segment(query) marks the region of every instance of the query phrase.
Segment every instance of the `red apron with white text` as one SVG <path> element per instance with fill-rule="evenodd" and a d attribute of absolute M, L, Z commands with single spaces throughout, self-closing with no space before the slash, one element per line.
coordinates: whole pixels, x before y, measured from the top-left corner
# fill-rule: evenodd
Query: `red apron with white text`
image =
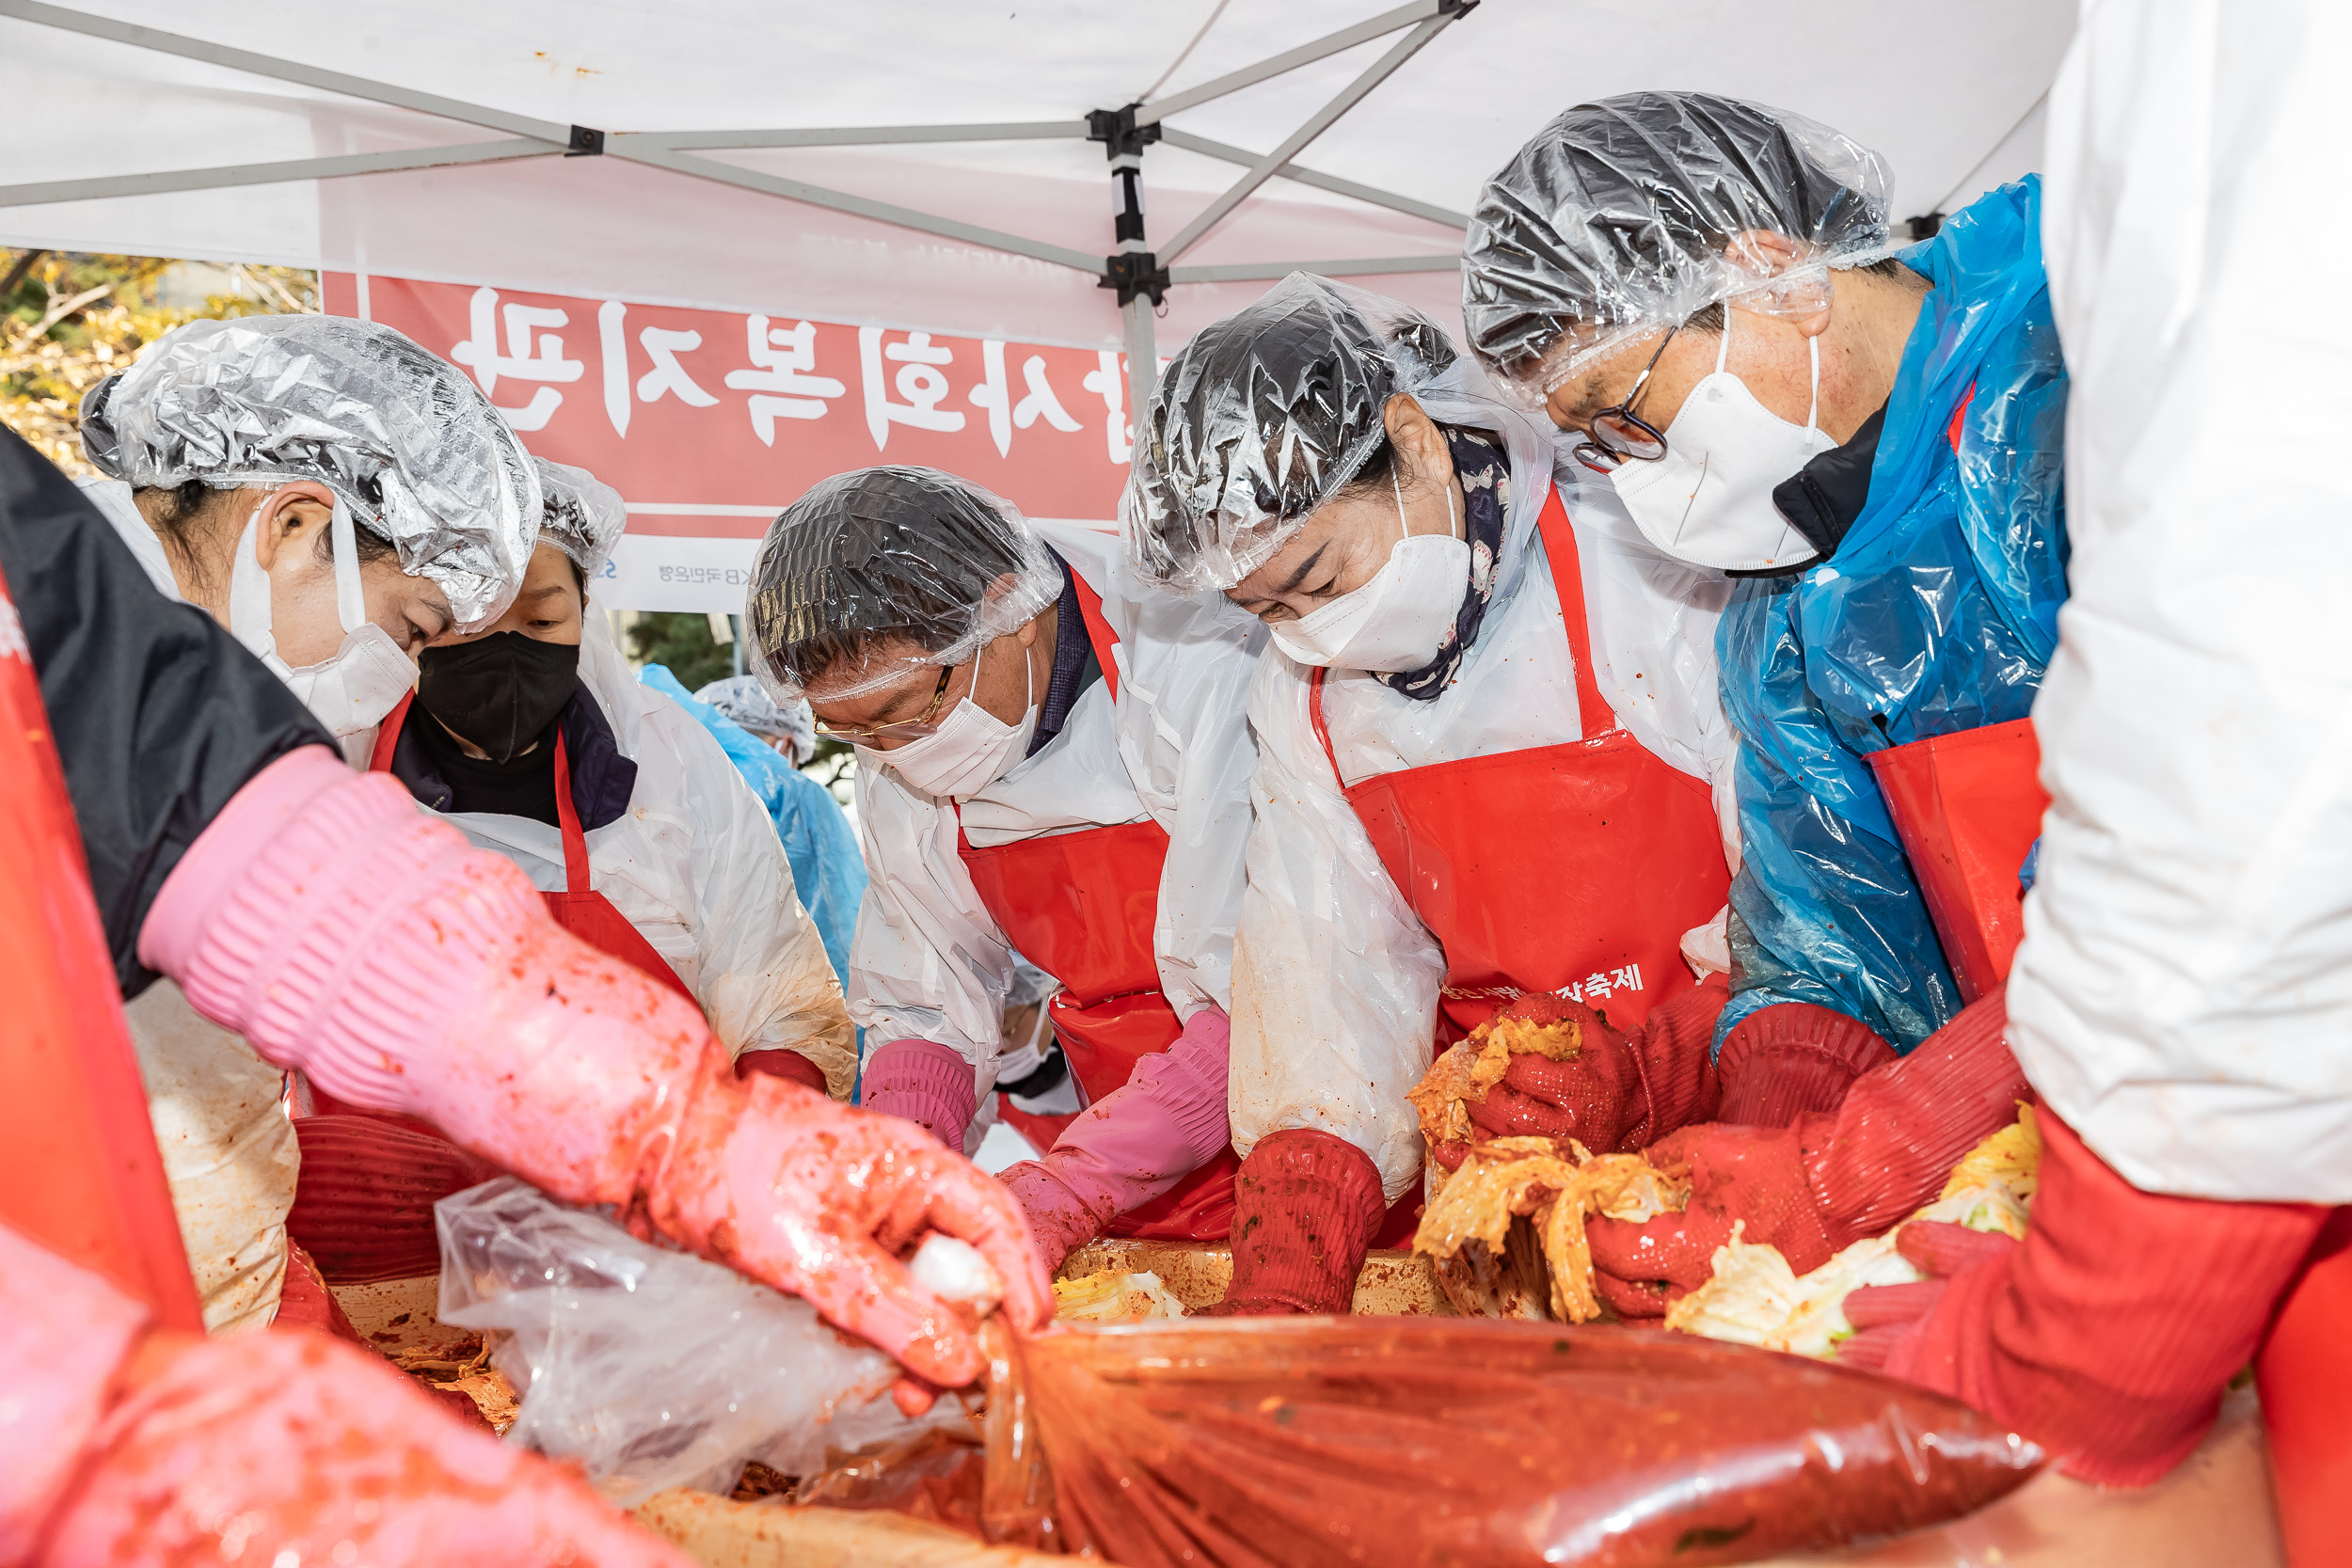
<path fill-rule="evenodd" d="M 1615 722 L 1594 680 L 1577 545 L 1556 489 L 1538 521 L 1575 665 L 1577 704 L 1587 739 L 1400 769 L 1344 785 L 1344 793 L 1400 892 L 1444 949 L 1447 964 L 1438 1030 L 1439 1044 L 1459 1037 L 1514 997 L 1544 991 L 1583 1001 L 1622 1030 L 1640 1025 L 1653 1006 L 1695 983 L 1680 954 L 1681 937 L 1722 909 L 1730 882 L 1708 787 L 1663 762 Z M 1340 775 L 1322 705 L 1325 671 L 1314 672 L 1309 703 L 1317 736 Z"/>
<path fill-rule="evenodd" d="M 1099 1101 L 1125 1084 L 1138 1060 L 1169 1048 L 1182 1027 L 1162 991 L 1152 943 L 1168 835 L 1155 822 L 1146 821 L 1042 836 L 984 848 L 973 847 L 959 830 L 959 853 L 981 901 L 1020 954 L 1063 984 L 1047 1006 L 1051 1025 L 1089 1101 Z M 1159 1197 L 1112 1221 L 1109 1234 L 1154 1239 L 1216 1241 L 1231 1234 L 1236 1158 L 1229 1148 Z M 1102 615 L 1100 596 L 1077 582 L 1082 616 L 1112 696 L 1117 694 L 1116 639 Z"/>
<path fill-rule="evenodd" d="M 589 859 L 570 784 L 566 749 L 559 734 L 554 747 L 555 794 L 565 864 L 566 885 L 564 891 L 541 893 L 553 921 L 592 947 L 628 963 L 693 1002 L 692 993 L 639 931 L 591 884 Z M 380 726 L 368 770 L 389 773 L 400 734 L 414 702 L 414 692 L 405 696 Z M 438 1137 L 437 1130 L 416 1118 L 364 1110 L 332 1099 L 311 1085 L 310 1094 L 315 1113 L 374 1116 Z"/>

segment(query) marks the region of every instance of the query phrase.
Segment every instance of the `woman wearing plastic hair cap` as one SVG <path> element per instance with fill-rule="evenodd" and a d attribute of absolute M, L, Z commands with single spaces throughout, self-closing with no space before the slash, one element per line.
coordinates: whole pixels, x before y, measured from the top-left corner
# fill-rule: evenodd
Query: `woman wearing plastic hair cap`
<path fill-rule="evenodd" d="M 447 631 L 474 629 L 503 613 L 518 590 L 539 526 L 542 501 L 537 473 L 510 429 L 466 376 L 392 328 L 334 317 L 304 315 L 188 323 L 155 341 L 128 372 L 99 384 L 84 400 L 80 430 L 86 455 L 109 480 L 87 487 L 162 593 L 201 606 L 294 689 L 355 758 L 366 755 L 367 736 L 414 682 L 417 651 Z"/>
<path fill-rule="evenodd" d="M 1641 93 L 1570 108 L 1481 192 L 1466 256 L 1465 309 L 1478 353 L 1502 375 L 1540 390 L 1569 461 L 1615 492 L 1660 550 L 1740 578 L 1718 631 L 1724 706 L 1740 738 L 1736 777 L 1740 858 L 1728 932 L 1735 994 L 1716 1025 L 1722 1125 L 1690 1129 L 1650 1157 L 1693 1170 L 1697 1192 L 1687 1212 L 1636 1227 L 1601 1219 L 1588 1227 L 1606 1289 L 1626 1314 L 1660 1314 L 1672 1291 L 1699 1284 L 1733 1227 L 1777 1245 L 1799 1271 L 1935 1194 L 1951 1162 L 2011 1118 L 2026 1086 L 2006 1042 L 2000 987 L 2016 937 L 2018 877 L 2041 821 L 2028 712 L 2056 642 L 2067 550 L 2060 486 L 2067 376 L 2042 269 L 2038 181 L 1992 192 L 1889 261 L 1885 166 L 1843 135 L 1782 111 L 1699 94 Z M 1992 873 L 1923 891 L 1919 876 L 1972 863 Z"/>
<path fill-rule="evenodd" d="M 546 519 L 521 592 L 502 617 L 479 632 L 425 649 L 415 697 L 398 707 L 380 732 L 371 766 L 397 777 L 420 803 L 445 816 L 476 845 L 504 856 L 532 877 L 560 925 L 692 1000 L 742 1069 L 771 1069 L 846 1100 L 856 1073 L 853 1038 L 822 943 L 796 891 L 791 869 L 765 812 L 720 745 L 678 702 L 633 677 L 592 594 L 627 523 L 621 497 L 583 469 L 542 461 Z"/>
<path fill-rule="evenodd" d="M 1217 597 L 1138 592 L 1120 569 L 1118 538 L 1078 524 L 1032 522 L 976 485 L 933 469 L 879 467 L 828 479 L 780 515 L 760 552 L 748 609 L 755 662 L 781 702 L 805 694 L 821 727 L 857 746 L 856 813 L 870 879 L 852 944 L 849 1006 L 871 1041 L 862 1102 L 929 1126 L 950 1148 L 977 1139 L 976 1106 L 993 1088 L 1038 1115 L 1014 1119 L 1050 1152 L 1005 1173 L 1051 1263 L 1099 1233 L 1205 1240 L 1226 1236 L 1233 1215 L 1226 1078 L 1232 934 L 1241 898 L 1252 753 L 1242 700 L 1261 635 L 1252 621 Z M 1002 1016 L 1019 983 L 1016 951 L 1057 979 L 1049 1037 L 1002 1054 Z"/>
<path fill-rule="evenodd" d="M 293 316 L 188 324 L 156 341 L 129 372 L 102 383 L 85 399 L 81 433 L 86 453 L 109 478 L 82 485 L 161 594 L 200 608 L 262 662 L 356 759 L 363 757 L 377 723 L 416 682 L 419 651 L 462 618 L 493 614 L 514 596 L 539 517 L 538 478 L 509 430 L 465 377 L 392 329 L 336 318 Z M 208 1323 L 220 1330 L 262 1325 L 278 1309 L 290 1263 L 286 1227 L 299 1167 L 294 1131 L 277 1108 L 281 1072 L 193 1010 L 174 984 L 153 985 L 127 1011 Z"/>
<path fill-rule="evenodd" d="M 1391 301 L 1296 274 L 1248 309 L 1205 329 L 1175 357 L 1147 415 L 1123 519 L 1138 567 L 1166 583 L 1206 582 L 1267 623 L 1276 654 L 1262 659 L 1248 699 L 1260 748 L 1246 893 L 1236 942 L 1230 1113 L 1241 1166 L 1231 1312 L 1345 1312 L 1359 1262 L 1396 1204 L 1399 1240 L 1422 1178 L 1423 1132 L 1407 1097 L 1440 1049 L 1497 1013 L 1579 1022 L 1583 1048 L 1571 1064 L 1525 1056 L 1473 1112 L 1486 1133 L 1573 1134 L 1596 1151 L 1634 1146 L 1713 1110 L 1708 1033 L 1725 994 L 1720 979 L 1702 984 L 1682 953 L 1721 912 L 1729 872 L 1709 788 L 1728 764 L 1710 654 L 1721 580 L 1658 555 L 1605 494 L 1555 488 L 1549 432 L 1498 401 L 1434 325 Z M 1435 1152 L 1458 1166 L 1460 1144 Z"/>
<path fill-rule="evenodd" d="M 740 1075 L 697 1007 L 664 983 L 567 931 L 526 873 L 425 811 L 393 777 L 353 771 L 292 692 L 200 609 L 165 597 L 83 493 L 15 435 L 0 430 L 0 620 L 21 634 L 0 666 L 12 887 L 10 1022 L 54 1020 L 40 1094 L 19 1098 L 18 1123 L 42 1115 L 47 1189 L 14 1182 L 0 1204 L 0 1301 L 11 1408 L 40 1414 L 0 1423 L 10 1481 L 0 1508 L 10 1560 L 159 1562 L 211 1552 L 230 1513 L 255 1522 L 248 1544 L 267 1558 L 317 1558 L 346 1538 L 370 1560 L 683 1562 L 577 1484 L 466 1428 L 380 1363 L 316 1334 L 205 1338 L 191 1273 L 224 1238 L 151 1205 L 158 1138 L 110 1112 L 139 1086 L 105 974 L 133 1000 L 169 978 L 199 1015 L 270 1064 L 257 1103 L 281 1128 L 278 1077 L 288 1069 L 342 1102 L 437 1128 L 445 1167 L 501 1168 L 564 1204 L 625 1213 L 636 1231 L 805 1298 L 834 1325 L 901 1359 L 898 1404 L 914 1411 L 983 1370 L 974 1333 L 900 1259 L 932 1229 L 968 1241 L 989 1259 L 1012 1327 L 1027 1332 L 1051 1317 L 1051 1291 L 1011 1195 L 919 1131 L 768 1074 Z M 398 1269 L 380 1246 L 363 1278 L 429 1271 L 437 1248 Z M 310 1323 L 323 1328 L 331 1301 L 311 1276 Z M 429 1142 L 374 1121 L 381 1138 Z"/>

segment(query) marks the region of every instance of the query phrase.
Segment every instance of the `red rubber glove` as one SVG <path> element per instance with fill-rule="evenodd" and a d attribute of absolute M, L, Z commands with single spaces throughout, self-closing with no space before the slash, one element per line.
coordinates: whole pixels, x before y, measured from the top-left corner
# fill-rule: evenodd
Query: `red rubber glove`
<path fill-rule="evenodd" d="M 1033 1235 L 1050 1272 L 1057 1272 L 1070 1252 L 1090 1241 L 1116 1216 L 1155 1198 L 1226 1148 L 1230 1026 L 1224 1011 L 1211 1005 L 1195 1012 L 1170 1048 L 1138 1061 L 1128 1082 L 1077 1117 L 1041 1161 L 1023 1161 L 998 1173 L 1027 1214 Z"/>
<path fill-rule="evenodd" d="M 780 1048 L 747 1051 L 735 1059 L 735 1070 L 739 1078 L 757 1073 L 771 1075 L 812 1089 L 821 1094 L 827 1092 L 827 1084 L 822 1070 L 812 1059 L 798 1052 Z"/>
<path fill-rule="evenodd" d="M 1573 1020 L 1582 1026 L 1579 1056 L 1556 1062 L 1534 1053 L 1518 1055 L 1484 1101 L 1465 1103 L 1471 1121 L 1490 1137 L 1531 1135 L 1577 1138 L 1594 1154 L 1641 1148 L 1687 1124 L 1713 1117 L 1718 1089 L 1708 1052 L 1717 1017 L 1729 999 L 1727 979 L 1712 974 L 1701 985 L 1664 1003 L 1631 1035 L 1621 1034 L 1588 1006 L 1548 995 L 1519 997 L 1496 1015 L 1548 1022 Z"/>
<path fill-rule="evenodd" d="M 441 1260 L 433 1206 L 441 1198 L 502 1174 L 497 1167 L 441 1139 L 370 1116 L 320 1116 L 294 1118 L 302 1160 L 295 1197 L 287 1220 L 288 1235 L 311 1256 L 326 1283 L 354 1284 L 437 1274 Z"/>
<path fill-rule="evenodd" d="M 573 1477 L 441 1412 L 430 1396 L 374 1356 L 306 1330 L 246 1335 L 212 1341 L 182 1334 L 145 1334 L 146 1310 L 103 1279 L 0 1226 L 0 1386 L 8 1389 L 9 1418 L 0 1418 L 0 1561 L 40 1568 L 205 1562 L 362 1562 L 389 1568 L 564 1561 L 686 1568 L 684 1555 L 638 1528 Z"/>
<path fill-rule="evenodd" d="M 1687 1209 L 1639 1225 L 1596 1217 L 1586 1225 L 1600 1291 L 1623 1316 L 1660 1316 L 1674 1299 L 1711 1276 L 1713 1254 L 1742 1222 L 1746 1243 L 1774 1244 L 1798 1275 L 1811 1271 L 1855 1240 L 1883 1232 L 1931 1199 L 1956 1164 L 1975 1145 L 2014 1119 L 2017 1101 L 2031 1093 L 2005 1041 L 2005 1001 L 1998 992 L 1972 1006 L 1907 1057 L 1875 1070 L 1857 1083 L 1835 1115 L 1808 1114 L 1785 1130 L 1709 1123 L 1677 1132 L 1645 1152 L 1653 1164 L 1690 1178 L 1693 1188 Z"/>
<path fill-rule="evenodd" d="M 1762 1008 L 1738 1022 L 1726 1036 L 1716 1063 L 1723 1089 L 1717 1120 L 1734 1124 L 1772 1128 L 1789 1127 L 1803 1114 L 1834 1112 L 1861 1075 L 1892 1063 L 1898 1058 L 1887 1042 L 1863 1023 L 1834 1010 L 1806 1004 L 1779 1004 Z"/>
<path fill-rule="evenodd" d="M 1956 1397 L 2041 1443 L 2067 1475 L 2102 1485 L 2141 1486 L 2158 1480 L 2194 1449 L 2213 1422 L 2228 1382 L 2253 1356 L 2284 1293 L 2292 1286 L 2331 1211 L 2317 1206 L 2201 1200 L 2151 1195 L 2131 1186 L 2044 1110 L 2039 1184 L 2025 1242 L 1961 1241 L 1948 1226 L 1911 1225 L 1898 1241 L 1905 1255 L 1938 1277 L 1914 1285 L 1860 1290 L 1848 1296 L 1845 1312 L 1860 1330 L 1840 1356 Z"/>
<path fill-rule="evenodd" d="M 615 1205 L 628 1223 L 797 1295 L 941 1386 L 967 1384 L 983 1366 L 978 1346 L 951 1307 L 914 1283 L 898 1257 L 932 1228 L 976 1244 L 1001 1275 L 1010 1322 L 1025 1330 L 1051 1317 L 1051 1293 L 1017 1206 L 1000 1185 L 907 1123 L 861 1113 L 768 1074 L 740 1080 L 691 1002 L 559 928 L 527 878 L 504 858 L 472 848 L 453 827 L 419 814 L 400 784 L 384 775 L 356 775 L 320 747 L 282 757 L 239 792 L 167 878 L 140 933 L 142 961 L 178 980 L 194 1006 L 278 1065 L 299 1067 L 332 1096 L 354 1105 L 423 1116 L 458 1143 L 568 1203 Z"/>
<path fill-rule="evenodd" d="M 1234 1268 L 1225 1299 L 1206 1315 L 1346 1314 L 1351 1308 L 1356 1279 L 1386 1210 L 1378 1172 L 1365 1153 L 1334 1135 L 1313 1131 L 1291 1129 L 1263 1137 L 1243 1160 L 1235 1178 L 1235 1207 L 1232 1242 Z"/>
<path fill-rule="evenodd" d="M 1897 1237 L 1898 1251 L 1929 1277 L 1912 1284 L 1857 1289 L 1847 1296 L 1842 1308 L 1856 1333 L 1837 1347 L 1839 1362 L 1912 1379 L 1923 1323 L 1956 1280 L 1965 1279 L 1963 1293 L 1975 1291 L 1996 1276 L 2019 1243 L 2006 1234 L 1981 1232 L 1946 1222 L 1915 1221 L 1905 1226 Z M 2051 1119 L 2042 1111 L 2039 1123 L 2046 1129 Z"/>

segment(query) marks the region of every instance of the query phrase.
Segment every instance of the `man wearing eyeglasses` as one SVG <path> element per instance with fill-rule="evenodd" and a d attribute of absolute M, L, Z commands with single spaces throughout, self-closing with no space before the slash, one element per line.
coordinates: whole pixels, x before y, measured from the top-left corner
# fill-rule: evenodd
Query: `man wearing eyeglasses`
<path fill-rule="evenodd" d="M 2025 1085 L 2005 1041 L 1997 979 L 1961 986 L 1868 757 L 1963 732 L 2026 754 L 2012 768 L 2031 787 L 2029 709 L 2056 643 L 2067 554 L 2061 484 L 2066 379 L 2041 261 L 2038 180 L 1987 194 L 1922 244 L 1896 248 L 1884 161 L 1836 131 L 1784 111 L 1706 94 L 1652 91 L 1572 107 L 1545 129 L 1482 192 L 1466 253 L 1465 318 L 1487 369 L 1563 431 L 1565 463 L 1612 486 L 1653 546 L 1738 579 L 1717 634 L 1724 708 L 1740 742 L 1735 779 L 1742 863 L 1730 894 L 1734 997 L 1717 1023 L 1721 1123 L 1684 1131 L 1651 1155 L 1693 1171 L 1692 1210 L 1642 1227 L 1597 1224 L 1592 1243 L 1620 1311 L 1651 1315 L 1709 1275 L 1714 1249 L 1743 1220 L 1748 1242 L 1773 1241 L 1800 1273 L 1931 1196 L 1953 1159 L 2012 1117 Z"/>
<path fill-rule="evenodd" d="M 1076 1117 L 1044 1157 L 1004 1172 L 1051 1266 L 1096 1234 L 1220 1240 L 1232 1225 L 1234 1159 L 1227 1146 L 1227 1020 L 1254 759 L 1243 699 L 1262 635 L 1252 618 L 1213 594 L 1185 597 L 1120 588 L 1117 535 L 1080 524 L 1037 523 L 975 484 L 931 468 L 883 467 L 834 476 L 788 506 L 770 529 L 755 568 L 748 612 L 753 667 L 780 702 L 806 696 L 820 729 L 855 745 L 857 820 L 870 879 L 850 950 L 850 1009 L 869 1043 L 861 1103 L 923 1124 L 952 1148 L 977 1144 L 977 1107 L 994 1090 L 1035 1105 L 1063 1094 Z M 1002 1022 L 1023 957 L 1059 982 L 1046 1011 L 1051 1033 L 1006 1055 Z"/>

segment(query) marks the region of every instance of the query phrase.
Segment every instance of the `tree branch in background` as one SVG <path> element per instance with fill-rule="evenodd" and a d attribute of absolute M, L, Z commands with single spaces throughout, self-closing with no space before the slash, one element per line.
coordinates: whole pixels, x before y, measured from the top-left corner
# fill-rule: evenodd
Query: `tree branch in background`
<path fill-rule="evenodd" d="M 0 305 L 12 295 L 35 264 L 48 252 L 42 249 L 35 248 L 24 251 L 10 267 L 4 279 L 0 279 Z"/>
<path fill-rule="evenodd" d="M 70 473 L 82 477 L 91 473 L 79 445 L 78 416 L 81 401 L 102 379 L 129 368 L 143 348 L 174 327 L 195 319 L 315 311 L 316 276 L 304 271 L 254 264 L 221 270 L 203 263 L 176 292 L 184 296 L 189 281 L 203 289 L 215 278 L 230 283 L 233 293 L 207 293 L 200 304 L 165 305 L 160 297 L 177 263 L 172 259 L 51 250 L 0 254 L 0 274 L 10 280 L 0 292 L 0 420 Z"/>
<path fill-rule="evenodd" d="M 113 293 L 119 282 L 109 282 L 52 304 L 44 316 L 12 341 L 8 352 L 11 356 L 47 334 L 52 327 Z M 13 368 L 0 365 L 0 374 L 12 373 Z"/>

